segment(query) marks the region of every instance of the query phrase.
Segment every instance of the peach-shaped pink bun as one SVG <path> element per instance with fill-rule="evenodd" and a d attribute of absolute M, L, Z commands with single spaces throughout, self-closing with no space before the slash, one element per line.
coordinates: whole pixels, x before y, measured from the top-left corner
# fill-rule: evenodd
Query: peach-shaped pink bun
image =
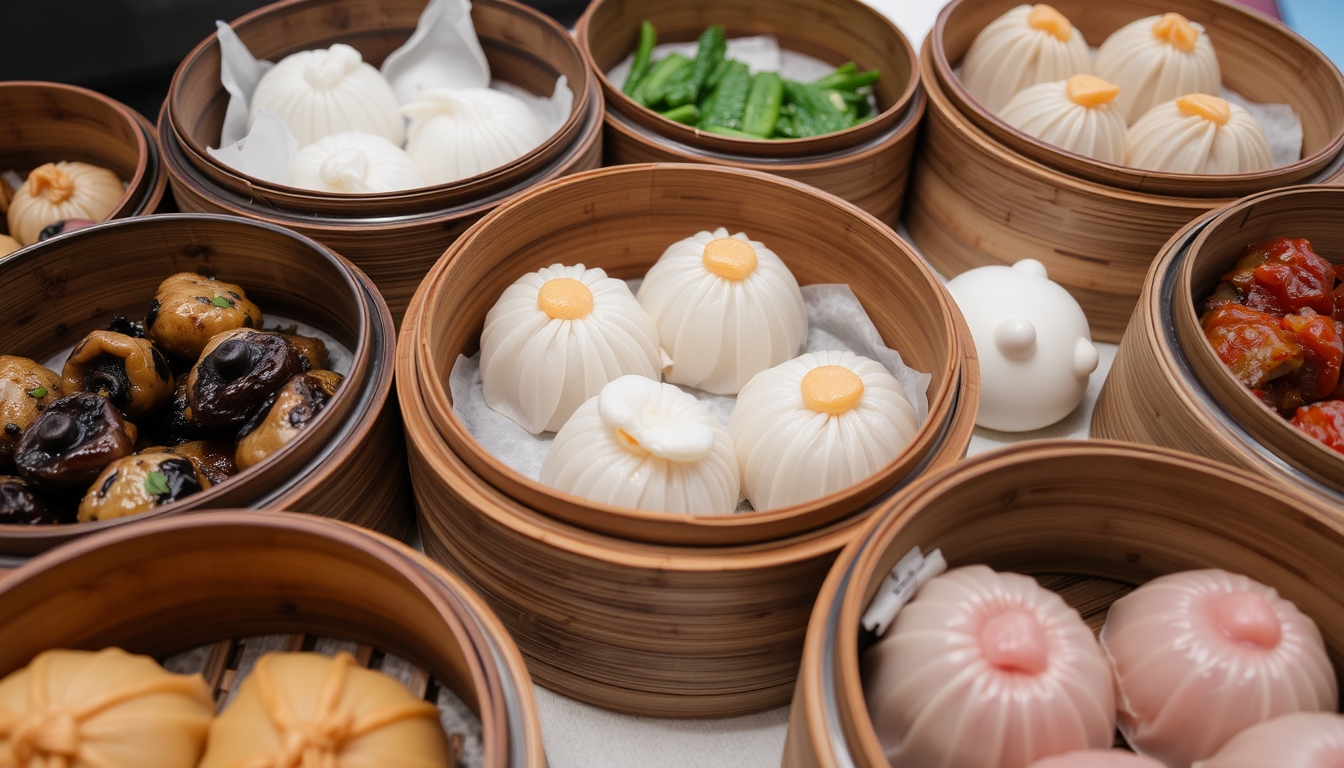
<path fill-rule="evenodd" d="M 1284 715 L 1248 728 L 1231 739 L 1211 758 L 1195 763 L 1195 768 L 1331 768 L 1344 768 L 1344 717 L 1334 713 L 1313 712 Z"/>
<path fill-rule="evenodd" d="M 1119 749 L 1108 749 L 1104 750 L 1087 750 L 1071 752 L 1046 758 L 1031 764 L 1030 768 L 1165 768 L 1163 764 L 1152 758 Z"/>
<path fill-rule="evenodd" d="M 1118 721 L 1121 732 L 1135 752 L 1153 756 L 1172 768 L 1189 768 L 1193 762 L 1213 755 L 1236 734 L 1260 722 L 1293 712 L 1334 711 L 1339 703 L 1336 679 L 1316 624 L 1271 588 L 1246 577 L 1216 569 L 1171 574 L 1152 580 L 1112 605 L 1100 639 L 1113 664 L 1119 701 Z"/>
<path fill-rule="evenodd" d="M 888 633 L 863 656 L 863 678 L 869 714 L 889 762 L 901 768 L 1026 768 L 1039 758 L 1084 749 L 1111 746 L 1115 727 L 1114 689 L 1108 664 L 1093 634 L 1076 611 L 1054 593 L 1040 587 L 1033 578 L 976 565 L 953 570 L 927 582 L 897 616 Z"/>

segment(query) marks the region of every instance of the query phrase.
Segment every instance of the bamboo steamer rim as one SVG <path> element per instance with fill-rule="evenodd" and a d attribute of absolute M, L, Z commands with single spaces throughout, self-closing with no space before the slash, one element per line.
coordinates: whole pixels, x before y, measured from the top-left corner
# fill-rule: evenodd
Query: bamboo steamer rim
<path fill-rule="evenodd" d="M 415 324 L 404 318 L 398 357 L 405 346 L 413 353 L 425 410 L 455 454 L 472 451 L 466 462 L 477 475 L 485 470 L 505 478 L 533 494 L 554 497 L 566 506 L 591 511 L 604 518 L 598 532 L 630 538 L 633 532 L 651 543 L 701 544 L 715 535 L 728 545 L 759 541 L 762 526 L 780 527 L 786 536 L 808 529 L 807 519 L 816 517 L 821 525 L 833 523 L 840 516 L 827 513 L 827 509 L 857 492 L 866 494 L 893 480 L 890 474 L 916 456 L 931 457 L 954 420 L 954 412 L 977 407 L 957 397 L 962 383 L 964 321 L 940 281 L 926 268 L 920 270 L 926 289 L 936 296 L 951 333 L 945 337 L 944 357 L 951 369 L 943 378 L 939 390 L 928 396 L 928 415 L 910 443 L 882 469 L 850 487 L 808 502 L 771 510 L 719 515 L 679 515 L 631 509 L 595 502 L 555 489 L 521 475 L 480 446 L 451 406 L 451 392 L 434 371 L 451 369 L 438 364 L 438 351 L 421 331 L 428 307 L 446 306 L 441 294 L 449 284 L 453 263 L 498 219 L 506 218 L 535 198 L 582 193 L 573 190 L 613 174 L 694 173 L 732 177 L 747 176 L 771 186 L 807 192 L 864 219 L 898 251 L 922 266 L 922 260 L 907 243 L 873 217 L 840 199 L 798 182 L 756 171 L 696 165 L 656 163 L 609 168 L 575 174 L 521 195 L 477 222 L 458 239 L 422 283 L 420 290 L 425 296 Z M 901 477 L 908 480 L 918 474 L 918 465 Z M 553 517 L 560 510 L 546 510 Z M 567 522 L 582 525 L 577 518 Z"/>
<path fill-rule="evenodd" d="M 587 119 L 578 139 L 550 165 L 511 187 L 496 191 L 463 205 L 423 212 L 386 216 L 339 216 L 283 210 L 266 204 L 264 198 L 243 196 L 217 184 L 189 161 L 174 131 L 165 120 L 167 103 L 161 113 L 158 128 L 167 175 L 175 181 L 190 186 L 193 193 L 209 199 L 211 203 L 228 211 L 230 215 L 283 227 L 302 228 L 304 232 L 339 233 L 354 230 L 419 230 L 428 225 L 443 224 L 484 214 L 510 198 L 565 170 L 601 140 L 604 110 L 600 99 L 589 102 Z"/>
<path fill-rule="evenodd" d="M 374 314 L 369 311 L 371 299 L 383 329 L 391 329 L 390 314 L 380 297 L 376 298 L 358 280 L 364 276 L 353 265 L 307 237 L 269 223 L 216 214 L 185 214 L 177 213 L 103 222 L 17 251 L 8 259 L 0 260 L 0 283 L 6 269 L 14 269 L 29 261 L 37 261 L 76 238 L 84 240 L 115 228 L 148 228 L 166 224 L 218 224 L 256 228 L 297 241 L 336 268 L 358 305 L 357 324 L 358 341 L 351 351 L 352 367 L 344 381 L 359 382 L 365 379 L 372 364 Z M 44 525 L 0 524 L 0 538 L 18 542 L 18 548 L 29 552 L 47 542 L 108 532 L 162 518 L 207 509 L 211 501 L 223 493 L 220 489 L 236 487 L 238 483 L 260 474 L 265 468 L 305 449 L 311 441 L 301 435 L 270 454 L 267 459 L 189 497 L 140 514 L 99 521 Z M 361 387 L 342 386 L 310 424 L 325 423 L 340 417 L 345 421 L 334 428 L 333 441 L 342 446 L 361 437 L 371 430 L 375 409 L 356 414 L 356 400 L 379 399 L 378 379 L 382 380 L 381 399 L 385 401 L 390 392 L 389 372 L 374 372 L 380 374 Z M 322 482 L 333 470 L 320 470 L 330 452 L 318 450 L 301 475 L 294 477 L 256 502 L 260 505 L 278 498 L 290 498 L 312 482 Z M 394 335 L 388 330 L 384 331 L 384 343 Z"/>
<path fill-rule="evenodd" d="M 125 105 L 98 92 L 68 84 L 42 81 L 0 81 L 0 91 L 19 92 L 30 90 L 35 92 L 56 91 L 68 97 L 92 101 L 120 116 L 130 127 L 135 139 L 138 161 L 131 177 L 123 180 L 127 185 L 123 195 L 104 221 L 152 212 L 161 200 L 166 186 L 166 177 L 158 169 L 160 165 L 157 148 L 153 141 L 152 131 L 146 131 L 147 121 Z"/>
<path fill-rule="evenodd" d="M 958 112 L 967 117 L 992 140 L 998 139 L 1025 158 L 1046 163 L 1069 175 L 1116 187 L 1162 195 L 1219 198 L 1233 198 L 1262 191 L 1272 186 L 1317 180 L 1324 181 L 1329 178 L 1319 173 L 1344 150 L 1344 121 L 1340 121 L 1331 140 L 1318 151 L 1293 163 L 1259 172 L 1235 174 L 1186 174 L 1138 169 L 1120 164 L 1106 162 L 1057 147 L 1013 127 L 979 104 L 969 93 L 954 72 L 944 45 L 948 20 L 962 5 L 986 2 L 982 0 L 953 0 L 941 9 L 923 49 L 932 52 L 932 70 L 922 73 L 926 81 L 937 79 Z M 1311 58 L 1333 76 L 1338 100 L 1344 101 L 1344 76 L 1330 59 L 1304 38 L 1285 25 L 1273 23 L 1267 18 L 1242 6 L 1222 0 L 1204 0 L 1214 12 L 1257 27 L 1265 34 L 1279 36 Z M 1009 8 L 1008 0 L 1000 0 Z"/>
<path fill-rule="evenodd" d="M 223 510 L 214 514 L 161 519 L 84 538 L 41 555 L 13 571 L 0 575 L 0 601 L 20 591 L 38 589 L 53 572 L 78 571 L 81 561 L 131 543 L 197 532 L 219 531 L 225 536 L 251 528 L 257 535 L 300 536 L 371 558 L 381 568 L 386 569 L 423 599 L 443 621 L 447 634 L 455 640 L 467 664 L 468 683 L 473 690 L 458 693 L 466 704 L 472 705 L 482 724 L 483 765 L 515 765 L 521 763 L 507 761 L 509 740 L 502 681 L 497 667 L 487 662 L 481 646 L 489 642 L 480 614 L 467 614 L 453 605 L 470 592 L 458 579 L 444 579 L 420 560 L 418 553 L 388 538 L 339 521 L 295 513 Z"/>
<path fill-rule="evenodd" d="M 896 534 L 932 500 L 961 485 L 975 483 L 978 478 L 1022 464 L 1047 460 L 1059 455 L 1161 464 L 1243 489 L 1249 495 L 1275 494 L 1287 497 L 1286 502 L 1299 508 L 1310 523 L 1344 542 L 1344 523 L 1320 512 L 1319 504 L 1300 492 L 1277 483 L 1264 484 L 1263 479 L 1213 461 L 1174 450 L 1115 441 L 1051 439 L 1010 446 L 974 456 L 933 476 L 926 477 L 874 515 L 837 560 L 822 592 L 839 596 L 825 613 L 815 610 L 808 629 L 808 649 L 803 664 L 810 683 L 821 682 L 821 712 L 816 712 L 816 699 L 807 701 L 806 721 L 813 726 L 810 735 L 827 746 L 826 757 L 848 757 L 858 751 L 857 765 L 886 766 L 887 762 L 868 714 L 860 672 L 859 635 L 861 617 L 880 578 L 867 585 L 856 580 L 874 575 L 882 558 Z M 813 648 L 822 648 L 821 670 L 813 668 Z"/>
<path fill-rule="evenodd" d="M 527 165 L 544 155 L 554 154 L 557 143 L 574 138 L 584 117 L 596 86 L 590 74 L 580 83 L 568 83 L 575 94 L 569 116 L 561 126 L 536 147 L 507 164 L 467 178 L 447 183 L 381 193 L 332 193 L 295 187 L 268 181 L 239 172 L 215 158 L 188 133 L 180 128 L 184 123 L 179 111 L 182 75 L 210 48 L 219 46 L 218 32 L 214 32 L 199 43 L 181 62 L 174 74 L 160 119 L 161 141 L 165 141 L 163 115 L 167 116 L 168 126 L 190 163 L 207 165 L 214 175 L 235 180 L 257 198 L 265 199 L 268 192 L 296 198 L 307 198 L 319 203 L 348 204 L 352 207 L 376 207 L 381 203 L 404 200 L 437 193 L 486 187 L 513 168 Z M 479 3 L 500 6 L 551 29 L 557 38 L 572 42 L 571 34 L 550 17 L 516 0 L 474 0 Z M 312 4 L 315 0 L 278 0 L 234 19 L 229 24 L 241 37 L 247 26 L 259 23 L 268 17 L 298 6 Z"/>
<path fill-rule="evenodd" d="M 600 85 L 603 96 L 610 106 L 609 115 L 633 116 L 633 124 L 649 128 L 660 138 L 704 152 L 736 157 L 745 161 L 746 156 L 761 159 L 831 154 L 852 143 L 864 141 L 876 133 L 886 133 L 887 126 L 898 122 L 907 110 L 919 87 L 920 71 L 917 52 L 895 22 L 866 3 L 855 0 L 825 0 L 827 4 L 845 7 L 848 12 L 866 16 L 872 24 L 881 28 L 908 54 L 910 74 L 900 96 L 888 107 L 864 122 L 841 131 L 799 139 L 749 140 L 707 132 L 672 120 L 634 101 L 607 77 L 606 72 L 593 56 L 590 41 L 590 27 L 594 18 L 608 0 L 593 0 L 575 25 L 580 52 Z"/>

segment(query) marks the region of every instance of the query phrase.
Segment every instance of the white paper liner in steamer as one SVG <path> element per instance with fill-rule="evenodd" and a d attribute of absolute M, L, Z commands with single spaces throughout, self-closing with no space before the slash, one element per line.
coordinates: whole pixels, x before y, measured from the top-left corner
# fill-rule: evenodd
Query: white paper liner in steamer
<path fill-rule="evenodd" d="M 915 409 L 918 424 L 923 425 L 928 415 L 927 387 L 932 377 L 906 366 L 899 353 L 887 347 L 859 300 L 847 284 L 815 284 L 801 287 L 808 318 L 808 333 L 804 352 L 832 350 L 850 351 L 880 362 L 896 378 Z M 484 400 L 478 352 L 471 356 L 459 355 L 448 378 L 454 412 L 482 448 L 515 471 L 533 481 L 539 481 L 543 461 L 555 436 L 553 432 L 533 434 L 506 416 L 490 408 Z M 706 404 L 726 428 L 737 396 L 718 395 L 687 387 L 680 387 Z M 626 281 L 637 294 L 642 279 Z M 737 511 L 752 511 L 750 504 L 742 500 Z"/>

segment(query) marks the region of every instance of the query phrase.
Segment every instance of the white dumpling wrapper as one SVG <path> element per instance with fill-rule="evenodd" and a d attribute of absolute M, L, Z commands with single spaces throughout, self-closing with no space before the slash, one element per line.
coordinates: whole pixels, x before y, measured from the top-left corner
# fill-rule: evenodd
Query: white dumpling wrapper
<path fill-rule="evenodd" d="M 505 290 L 486 316 L 481 342 L 480 365 L 483 397 L 488 405 L 533 433 L 559 430 L 582 403 L 598 394 L 607 383 L 629 373 L 657 380 L 664 364 L 656 327 L 624 281 L 608 277 L 604 270 L 557 264 L 523 276 Z M 562 278 L 580 282 L 591 294 L 591 310 L 579 319 L 552 317 L 538 304 L 545 284 Z"/>
<path fill-rule="evenodd" d="M 1193 768 L 1265 768 L 1269 766 L 1281 766 L 1285 768 L 1337 768 L 1344 763 L 1344 716 L 1331 712 L 1312 712 L 1284 715 L 1248 728 L 1232 738 L 1213 757 L 1194 763 Z"/>
<path fill-rule="evenodd" d="M 363 61 L 359 51 L 348 45 L 337 43 L 328 49 L 304 51 L 287 56 L 263 75 L 252 95 L 249 107 L 249 128 L 255 119 L 258 109 L 266 109 L 290 127 L 301 148 L 336 133 L 359 132 L 380 135 L 399 146 L 405 141 L 405 122 L 390 86 L 378 70 Z"/>
<path fill-rule="evenodd" d="M 423 175 L 431 184 L 444 184 L 472 177 L 509 164 L 539 146 L 549 136 L 535 114 L 522 100 L 500 91 L 487 88 L 464 88 L 460 89 L 434 89 L 421 93 L 417 99 L 402 110 L 411 119 L 406 150 Z"/>
<path fill-rule="evenodd" d="M 633 509 L 669 513 L 718 515 L 734 513 L 738 503 L 740 479 L 730 435 L 704 403 L 673 385 L 629 374 L 607 384 L 598 396 L 586 401 L 559 431 L 543 462 L 540 479 L 546 485 L 596 502 Z"/>
<path fill-rule="evenodd" d="M 668 382 L 702 389 L 715 394 L 735 394 L 755 375 L 800 354 L 807 335 L 807 312 L 798 282 L 779 256 L 764 245 L 741 232 L 730 236 L 750 246 L 755 262 L 746 276 L 735 279 L 714 274 L 705 264 L 706 247 L 713 241 L 730 238 L 727 228 L 719 228 L 713 232 L 703 231 L 670 245 L 646 275 L 637 298 L 657 324 L 660 339 L 673 364 L 664 374 Z"/>
<path fill-rule="evenodd" d="M 899 455 L 918 431 L 916 414 L 898 380 L 879 363 L 848 351 L 832 350 L 806 354 L 755 375 L 739 392 L 729 424 L 746 497 L 757 511 L 785 507 L 817 499 L 846 488 L 880 471 Z M 839 414 L 812 409 L 803 391 L 809 371 L 835 365 L 853 372 L 862 386 L 855 401 Z"/>
<path fill-rule="evenodd" d="M 1240 731 L 1265 720 L 1298 711 L 1334 711 L 1339 703 L 1336 679 L 1316 624 L 1271 588 L 1249 578 L 1219 570 L 1179 572 L 1153 579 L 1113 604 L 1099 638 L 1113 665 L 1118 695 L 1118 728 L 1136 752 L 1154 757 L 1174 768 L 1188 768 L 1194 761 L 1211 756 Z"/>
<path fill-rule="evenodd" d="M 1190 114 L 1178 105 L 1193 97 L 1184 97 L 1157 105 L 1130 127 L 1126 135 L 1125 165 L 1140 169 L 1187 174 L 1233 174 L 1263 171 L 1273 167 L 1272 151 L 1262 128 L 1248 110 L 1215 97 L 1201 96 L 1192 98 L 1227 109 L 1228 116 L 1224 124 L 1200 114 Z"/>
<path fill-rule="evenodd" d="M 1115 104 L 1130 125 L 1158 104 L 1192 93 L 1219 94 L 1221 74 L 1216 53 L 1202 25 L 1190 22 L 1176 13 L 1146 17 L 1130 23 L 1113 33 L 1099 48 L 1094 65 L 1095 74 L 1121 88 Z M 1167 37 L 1154 32 L 1159 23 L 1175 25 L 1195 41 L 1191 50 L 1184 50 Z"/>
<path fill-rule="evenodd" d="M 1124 162 L 1126 122 L 1111 98 L 1098 104 L 1089 102 L 1106 97 L 1106 93 L 1082 89 L 1089 83 L 1108 85 L 1099 79 L 1088 76 L 1076 76 L 1067 80 L 1035 85 L 1018 92 L 1003 108 L 999 115 L 1008 124 L 1038 139 L 1065 150 L 1109 163 L 1118 164 Z"/>
<path fill-rule="evenodd" d="M 1065 80 L 1072 76 L 1091 73 L 1090 53 L 1087 43 L 1080 31 L 1050 6 L 1025 4 L 1013 8 L 985 27 L 972 43 L 962 61 L 961 80 L 971 97 L 992 113 L 997 113 L 1020 90 L 1038 84 Z"/>
<path fill-rule="evenodd" d="M 337 193 L 378 193 L 417 188 L 425 185 L 408 155 L 399 147 L 381 136 L 355 132 L 347 132 L 329 136 L 298 151 L 291 166 L 291 185 L 302 188 Z"/>
<path fill-rule="evenodd" d="M 927 582 L 897 616 L 893 627 L 863 656 L 863 679 L 868 709 L 879 740 L 891 765 L 915 768 L 1025 768 L 1039 758 L 1071 751 L 1111 747 L 1115 720 L 1114 689 L 1108 664 L 1093 634 L 1076 610 L 1028 576 L 995 572 L 982 564 L 955 569 Z M 1003 666 L 1009 659 L 1018 664 L 1033 662 L 1031 671 Z"/>

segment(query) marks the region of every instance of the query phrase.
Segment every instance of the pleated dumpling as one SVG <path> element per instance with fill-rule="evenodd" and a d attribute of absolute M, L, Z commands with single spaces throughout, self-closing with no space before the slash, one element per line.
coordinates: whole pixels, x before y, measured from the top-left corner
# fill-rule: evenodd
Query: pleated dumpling
<path fill-rule="evenodd" d="M 1000 112 L 1000 117 L 1010 125 L 1034 137 L 1067 151 L 1086 156 L 1105 162 L 1118 164 L 1124 161 L 1126 122 L 1113 104 L 1119 88 L 1092 75 L 1075 75 L 1067 80 L 1031 86 L 1017 93 Z"/>
<path fill-rule="evenodd" d="M 638 376 L 624 376 L 605 386 L 599 395 L 585 402 L 556 436 L 544 460 L 539 480 L 549 486 L 596 502 L 640 510 L 689 514 L 730 514 L 736 510 L 741 483 L 729 433 L 703 403 L 676 387 Z"/>
<path fill-rule="evenodd" d="M 327 49 L 303 51 L 285 57 L 260 78 L 250 101 L 249 128 L 255 120 L 258 110 L 265 109 L 278 117 L 292 132 L 301 148 L 328 136 L 345 132 L 359 132 L 380 135 L 399 147 L 405 139 L 405 122 L 391 87 L 378 70 L 363 60 L 359 51 L 349 45 L 338 43 Z"/>
<path fill-rule="evenodd" d="M 623 281 L 607 277 L 604 270 L 557 264 L 523 276 L 506 289 L 487 315 L 482 335 L 480 366 L 485 403 L 533 433 L 558 430 L 584 401 L 598 394 L 605 384 L 625 374 L 635 374 L 657 380 L 663 367 L 656 326 Z"/>
<path fill-rule="evenodd" d="M 1248 728 L 1231 739 L 1212 757 L 1195 763 L 1193 768 L 1265 768 L 1270 765 L 1285 768 L 1338 768 L 1344 764 L 1344 716 L 1334 713 L 1312 712 L 1284 715 Z"/>
<path fill-rule="evenodd" d="M 878 362 L 847 351 L 826 351 L 806 354 L 754 376 L 739 393 L 729 424 L 746 497 L 757 511 L 800 504 L 839 491 L 875 474 L 899 455 L 918 430 L 916 413 L 897 379 Z"/>
<path fill-rule="evenodd" d="M 1262 171 L 1273 167 L 1272 151 L 1262 128 L 1250 113 L 1241 107 L 1214 96 L 1190 94 L 1156 106 L 1129 128 L 1126 137 L 1125 164 L 1140 169 L 1189 174 L 1232 174 Z"/>
<path fill-rule="evenodd" d="M 1034 85 L 1066 80 L 1072 76 L 1091 72 L 1089 47 L 1082 34 L 1059 11 L 1046 4 L 1024 5 L 1012 9 L 985 27 L 976 37 L 962 61 L 961 80 L 970 95 L 990 112 L 998 113 L 1017 92 Z"/>
<path fill-rule="evenodd" d="M 1264 720 L 1299 711 L 1335 711 L 1338 701 L 1336 678 L 1315 623 L 1273 589 L 1243 576 L 1216 569 L 1175 573 L 1152 580 L 1112 605 L 1100 638 L 1113 664 L 1119 701 L 1118 726 L 1132 748 L 1176 768 L 1187 768 L 1195 761 L 1212 756 L 1237 733 Z"/>
<path fill-rule="evenodd" d="M 882 747 L 892 766 L 955 768 L 1025 768 L 1040 758 L 1072 751 L 1111 747 L 1115 722 L 1115 700 L 1110 668 L 1095 638 L 1076 610 L 1028 576 L 995 572 L 982 564 L 955 569 L 927 582 L 896 617 L 893 626 L 863 657 L 863 679 L 868 709 Z"/>
<path fill-rule="evenodd" d="M 797 281 L 776 253 L 741 232 L 730 236 L 727 229 L 721 227 L 712 233 L 705 230 L 669 246 L 645 277 L 637 298 L 656 322 L 662 345 L 673 361 L 665 380 L 719 394 L 735 394 L 757 373 L 791 359 L 800 352 L 808 334 L 806 310 Z"/>
<path fill-rule="evenodd" d="M 326 137 L 299 150 L 291 166 L 291 185 L 301 188 L 327 192 L 357 194 L 383 193 L 426 186 L 414 164 L 404 150 L 381 136 L 355 132 L 345 132 Z"/>
<path fill-rule="evenodd" d="M 1221 75 L 1216 53 L 1204 28 L 1175 12 L 1162 15 L 1146 17 L 1130 23 L 1113 33 L 1099 48 L 1094 65 L 1095 74 L 1121 88 L 1115 104 L 1130 125 L 1155 106 L 1184 95 L 1196 93 L 1217 95 L 1221 84 Z"/>
<path fill-rule="evenodd" d="M 1076 751 L 1050 757 L 1031 764 L 1030 768 L 1166 768 L 1161 763 L 1153 759 L 1118 749 Z"/>

